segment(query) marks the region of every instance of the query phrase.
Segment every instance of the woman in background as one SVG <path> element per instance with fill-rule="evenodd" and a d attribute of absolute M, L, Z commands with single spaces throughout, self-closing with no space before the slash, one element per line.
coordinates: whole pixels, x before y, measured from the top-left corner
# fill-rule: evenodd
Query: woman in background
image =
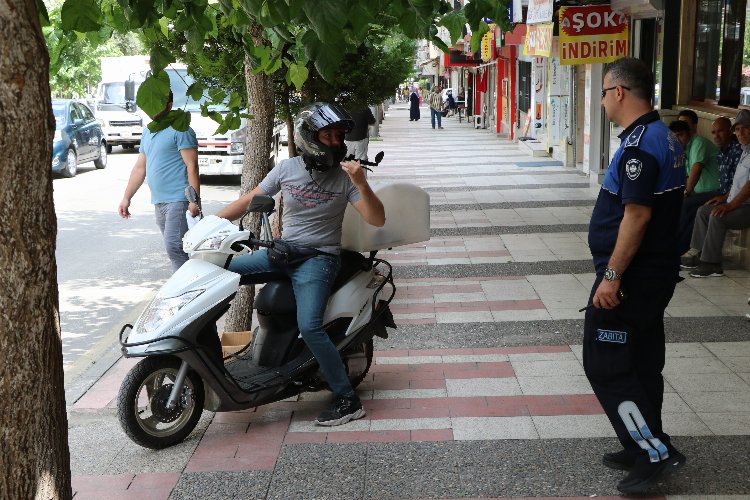
<path fill-rule="evenodd" d="M 420 97 L 418 93 L 419 89 L 415 86 L 412 86 L 411 94 L 409 98 L 410 102 L 410 121 L 418 121 L 420 118 L 420 112 L 419 108 L 420 104 Z"/>

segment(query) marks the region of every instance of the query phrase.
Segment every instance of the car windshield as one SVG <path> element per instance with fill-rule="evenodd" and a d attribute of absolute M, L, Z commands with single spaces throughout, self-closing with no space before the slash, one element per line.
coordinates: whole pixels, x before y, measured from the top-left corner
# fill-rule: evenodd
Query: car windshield
<path fill-rule="evenodd" d="M 126 109 L 127 99 L 126 101 L 125 82 L 109 82 L 107 83 L 102 83 L 98 91 L 98 96 L 97 109 L 100 111 L 116 111 Z M 135 91 L 136 95 L 141 82 L 135 82 Z"/>
<path fill-rule="evenodd" d="M 52 104 L 53 114 L 55 118 L 56 130 L 60 130 L 67 122 L 66 111 L 66 103 L 62 102 L 53 102 Z"/>
<path fill-rule="evenodd" d="M 193 77 L 188 74 L 186 69 L 176 69 L 169 67 L 165 69 L 169 76 L 171 89 L 174 97 L 173 106 L 174 109 L 184 109 L 187 111 L 200 111 L 200 105 L 209 100 L 205 92 L 200 100 L 196 101 L 187 95 L 187 88 L 195 81 Z M 213 105 L 209 106 L 209 110 L 214 111 L 224 112 L 228 111 L 227 100 L 219 105 Z"/>

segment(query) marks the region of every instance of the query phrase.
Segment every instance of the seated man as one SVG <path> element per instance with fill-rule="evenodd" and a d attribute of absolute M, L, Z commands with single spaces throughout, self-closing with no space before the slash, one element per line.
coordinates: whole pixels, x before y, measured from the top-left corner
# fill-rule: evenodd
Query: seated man
<path fill-rule="evenodd" d="M 726 203 L 732 184 L 732 182 L 742 151 L 741 147 L 731 130 L 732 125 L 731 120 L 725 117 L 719 117 L 712 123 L 712 138 L 719 150 L 718 158 L 720 182 L 719 193 L 704 204 L 709 205 L 720 205 Z M 695 269 L 698 265 L 698 257 L 699 251 L 691 248 L 681 257 L 681 269 Z"/>
<path fill-rule="evenodd" d="M 229 270 L 243 275 L 288 276 L 291 280 L 297 305 L 297 321 L 301 336 L 316 359 L 333 394 L 333 405 L 316 419 L 317 424 L 327 426 L 339 425 L 366 415 L 352 387 L 339 353 L 322 325 L 331 286 L 339 270 L 343 218 L 347 204 L 351 203 L 368 223 L 381 228 L 385 222 L 384 207 L 369 185 L 358 160 L 342 162 L 347 152 L 343 137 L 355 125 L 349 114 L 338 105 L 318 102 L 304 107 L 295 119 L 295 144 L 302 155 L 280 162 L 257 187 L 218 212 L 217 216 L 232 220 L 241 218 L 255 194 L 274 195 L 282 190 L 284 202 L 282 238 L 291 244 L 317 249 L 320 253 L 299 263 L 282 266 L 271 260 L 266 249 L 232 259 Z"/>
<path fill-rule="evenodd" d="M 696 213 L 699 207 L 719 193 L 718 148 L 707 139 L 697 134 L 698 115 L 692 110 L 682 110 L 679 114 L 679 120 L 685 122 L 689 127 L 686 143 L 682 141 L 686 156 L 686 165 L 688 178 L 684 194 L 678 237 L 679 250 L 681 254 L 685 253 L 689 248 Z M 676 133 L 680 139 L 680 134 Z"/>
<path fill-rule="evenodd" d="M 723 276 L 722 259 L 722 248 L 727 229 L 742 229 L 750 227 L 750 110 L 739 110 L 732 129 L 742 148 L 742 154 L 736 169 L 731 188 L 725 202 L 720 204 L 706 204 L 698 209 L 690 246 L 699 257 L 698 267 L 690 272 L 690 276 L 697 277 Z"/>

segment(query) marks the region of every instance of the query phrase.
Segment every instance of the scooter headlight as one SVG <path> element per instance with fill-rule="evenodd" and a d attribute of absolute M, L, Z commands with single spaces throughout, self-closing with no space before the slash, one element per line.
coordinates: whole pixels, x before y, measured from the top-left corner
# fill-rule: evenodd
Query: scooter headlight
<path fill-rule="evenodd" d="M 149 333 L 154 331 L 161 327 L 164 323 L 173 317 L 178 311 L 204 292 L 204 290 L 194 290 L 183 294 L 179 296 L 161 299 L 155 299 L 144 312 L 139 320 L 136 329 L 140 332 L 145 333 Z"/>
<path fill-rule="evenodd" d="M 225 237 L 223 236 L 217 236 L 215 237 L 209 238 L 200 243 L 195 249 L 195 251 L 214 251 L 219 249 Z"/>

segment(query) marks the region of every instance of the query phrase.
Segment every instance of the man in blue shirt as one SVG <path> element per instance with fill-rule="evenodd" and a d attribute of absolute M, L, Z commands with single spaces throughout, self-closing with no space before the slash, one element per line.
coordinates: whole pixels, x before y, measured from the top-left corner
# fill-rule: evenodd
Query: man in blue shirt
<path fill-rule="evenodd" d="M 198 215 L 198 205 L 188 202 L 184 190 L 189 184 L 200 194 L 197 142 L 195 132 L 190 128 L 184 132 L 180 132 L 170 127 L 154 133 L 144 126 L 138 157 L 130 175 L 123 198 L 117 210 L 122 218 L 130 218 L 129 206 L 132 198 L 146 179 L 151 193 L 151 201 L 155 207 L 156 220 L 164 239 L 165 247 L 174 272 L 189 258 L 182 248 L 182 238 L 188 229 L 186 217 L 186 210 L 194 216 Z M 173 95 L 170 91 L 166 109 L 154 117 L 155 121 L 166 114 L 172 109 Z"/>
<path fill-rule="evenodd" d="M 603 463 L 608 467 L 630 471 L 616 486 L 622 493 L 643 493 L 652 489 L 660 479 L 683 464 L 686 458 L 671 445 L 669 436 L 662 430 L 661 415 L 664 385 L 661 373 L 665 362 L 664 311 L 670 301 L 679 277 L 679 256 L 676 239 L 686 176 L 684 154 L 681 146 L 651 106 L 654 83 L 652 73 L 642 61 L 625 57 L 608 66 L 603 77 L 602 104 L 610 120 L 625 128 L 620 135 L 621 143 L 608 168 L 590 221 L 589 244 L 597 273 L 585 317 L 583 351 L 584 370 L 624 449 L 618 452 L 604 454 Z"/>

